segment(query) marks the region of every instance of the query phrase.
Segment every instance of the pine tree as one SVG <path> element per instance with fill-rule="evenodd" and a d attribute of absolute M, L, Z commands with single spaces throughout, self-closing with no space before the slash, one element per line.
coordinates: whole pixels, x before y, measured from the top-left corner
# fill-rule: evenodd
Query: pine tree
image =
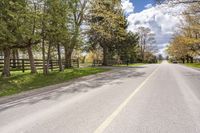
<path fill-rule="evenodd" d="M 1 44 L 0 45 L 0 49 L 2 49 L 4 53 L 4 67 L 2 72 L 2 76 L 5 77 L 9 77 L 10 75 L 10 59 L 11 49 L 14 47 L 18 47 L 18 41 L 17 39 L 20 34 L 18 32 L 18 28 L 20 19 L 19 18 L 19 14 L 23 13 L 24 11 L 25 0 L 11 0 L 9 1 L 5 0 L 1 0 L 0 3 L 0 40 Z"/>

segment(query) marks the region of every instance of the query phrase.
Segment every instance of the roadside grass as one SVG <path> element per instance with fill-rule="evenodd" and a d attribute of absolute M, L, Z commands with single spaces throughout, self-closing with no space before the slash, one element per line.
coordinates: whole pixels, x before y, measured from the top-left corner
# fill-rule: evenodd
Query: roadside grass
<path fill-rule="evenodd" d="M 164 60 L 159 60 L 158 59 L 157 64 L 161 64 L 163 61 Z"/>
<path fill-rule="evenodd" d="M 67 69 L 63 72 L 60 72 L 56 71 L 52 72 L 48 75 L 46 75 L 46 76 L 42 74 L 42 71 L 39 71 L 38 74 L 30 74 L 30 72 L 28 71 L 24 73 L 23 73 L 20 71 L 18 71 L 12 72 L 12 76 L 8 78 L 4 78 L 0 77 L 0 97 L 16 94 L 21 92 L 35 89 L 47 86 L 61 83 L 77 78 L 90 75 L 99 73 L 107 71 L 111 70 L 110 69 L 100 68 L 82 68 L 78 69 Z"/>
<path fill-rule="evenodd" d="M 183 64 L 189 67 L 198 68 L 200 68 L 200 63 L 186 63 L 188 64 Z"/>
<path fill-rule="evenodd" d="M 144 63 L 137 63 L 133 64 L 130 64 L 127 66 L 131 67 L 129 66 L 133 67 L 137 67 L 142 66 L 147 64 Z M 124 67 L 128 65 L 126 64 L 121 64 L 117 65 L 113 65 L 119 67 Z"/>

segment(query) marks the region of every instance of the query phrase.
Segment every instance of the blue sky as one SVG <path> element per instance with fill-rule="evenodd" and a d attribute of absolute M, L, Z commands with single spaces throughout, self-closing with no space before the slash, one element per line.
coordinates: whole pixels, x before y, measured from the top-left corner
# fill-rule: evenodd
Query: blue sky
<path fill-rule="evenodd" d="M 155 3 L 154 0 L 130 0 L 130 2 L 132 2 L 134 6 L 134 11 L 136 12 L 140 12 L 146 8 L 144 7 L 148 4 L 152 4 L 153 5 Z"/>

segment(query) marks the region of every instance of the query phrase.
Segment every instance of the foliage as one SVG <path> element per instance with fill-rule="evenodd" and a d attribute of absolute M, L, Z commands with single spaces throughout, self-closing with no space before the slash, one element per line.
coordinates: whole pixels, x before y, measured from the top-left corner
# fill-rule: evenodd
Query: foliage
<path fill-rule="evenodd" d="M 138 45 L 140 36 L 135 33 L 129 32 L 127 31 L 128 23 L 124 14 L 120 0 L 8 0 L 0 0 L 0 49 L 4 54 L 4 68 L 2 74 L 5 78 L 10 76 L 10 58 L 12 57 L 15 62 L 20 58 L 19 53 L 28 53 L 30 63 L 31 73 L 37 73 L 35 65 L 35 53 L 43 58 L 43 74 L 49 74 L 49 68 L 48 68 L 50 59 L 57 59 L 61 72 L 63 69 L 62 59 L 65 59 L 64 66 L 68 68 L 72 67 L 71 60 L 73 55 L 77 55 L 73 57 L 80 57 L 80 54 L 85 52 L 89 53 L 92 51 L 94 58 L 101 60 L 103 56 L 103 65 L 110 65 L 109 60 L 119 60 L 124 62 L 128 61 L 133 62 L 137 62 L 140 55 L 138 49 L 142 48 L 144 49 L 144 45 Z M 153 53 L 149 46 L 147 49 L 142 52 L 152 52 L 147 56 L 143 55 L 143 58 L 149 58 Z M 148 34 L 149 35 L 142 38 L 152 42 L 153 43 L 152 34 Z"/>
<path fill-rule="evenodd" d="M 115 1 L 99 0 L 95 0 L 90 3 L 91 5 L 89 12 L 88 19 L 88 23 L 89 27 L 88 34 L 89 40 L 93 47 L 100 45 L 103 49 L 104 59 L 103 57 L 103 62 L 104 66 L 109 64 L 108 60 L 111 59 L 114 54 L 114 52 L 116 48 L 121 47 L 119 43 L 126 39 L 125 38 L 127 34 L 126 30 L 127 26 L 127 21 L 126 23 L 125 17 L 123 13 L 122 8 L 119 2 Z"/>
<path fill-rule="evenodd" d="M 116 48 L 119 56 L 120 56 L 120 58 L 123 62 L 127 62 L 128 61 L 132 63 L 136 62 L 136 50 L 138 47 L 139 42 L 139 38 L 138 34 L 135 34 L 131 32 L 128 32 L 126 36 L 125 35 L 125 39 L 120 42 L 119 45 L 115 46 L 118 48 Z"/>
<path fill-rule="evenodd" d="M 181 30 L 181 32 L 176 35 L 171 42 L 171 45 L 169 46 L 167 51 L 171 58 L 179 60 L 182 60 L 184 64 L 185 58 L 189 64 L 189 59 L 193 64 L 193 58 L 196 57 L 200 56 L 200 25 L 199 21 L 200 15 L 198 14 L 196 14 L 196 12 L 199 8 L 199 5 L 200 3 L 194 3 L 190 5 L 188 9 L 183 15 L 184 19 L 185 17 L 185 22 Z M 187 13 L 190 12 L 190 14 Z"/>

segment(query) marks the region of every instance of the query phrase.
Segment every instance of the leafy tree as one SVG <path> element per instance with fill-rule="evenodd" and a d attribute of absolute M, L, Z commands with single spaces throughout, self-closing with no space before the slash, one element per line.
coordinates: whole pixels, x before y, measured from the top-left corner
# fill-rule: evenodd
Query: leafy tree
<path fill-rule="evenodd" d="M 68 41 L 64 44 L 65 50 L 65 66 L 66 68 L 70 68 L 72 66 L 71 62 L 72 56 L 73 51 L 76 47 L 78 45 L 81 32 L 81 27 L 84 21 L 84 16 L 86 12 L 88 0 L 70 0 L 69 2 L 68 0 L 69 10 L 69 19 L 70 19 L 68 24 L 69 28 L 69 34 L 67 40 Z"/>
<path fill-rule="evenodd" d="M 199 9 L 199 3 L 196 2 L 191 4 L 190 5 L 183 15 L 185 21 L 182 25 L 180 32 L 174 37 L 168 49 L 168 52 L 170 56 L 177 59 L 181 59 L 184 63 L 186 58 L 188 63 L 189 62 L 193 63 L 193 58 L 200 55 L 200 33 L 199 28 L 200 30 L 200 25 L 199 20 L 200 16 L 197 12 Z"/>
<path fill-rule="evenodd" d="M 131 32 L 128 32 L 124 40 L 123 40 L 119 43 L 120 44 L 116 46 L 117 48 L 116 47 L 119 57 L 120 55 L 120 59 L 125 62 L 128 62 L 126 61 L 133 63 L 134 61 L 135 63 L 137 59 L 136 58 L 136 50 L 138 47 L 139 42 L 139 38 L 138 34 L 135 34 Z"/>
<path fill-rule="evenodd" d="M 58 59 L 60 71 L 63 71 L 63 68 L 61 56 L 61 46 L 65 43 L 66 43 L 65 41 L 68 35 L 68 30 L 67 26 L 68 18 L 68 13 L 67 15 L 68 9 L 67 2 L 62 0 L 48 0 L 47 3 L 47 12 L 49 16 L 47 26 L 47 32 L 46 30 L 47 39 L 49 43 L 49 49 L 53 46 L 57 47 L 58 57 Z M 47 58 L 49 64 L 49 58 L 48 59 Z M 50 54 L 49 52 L 48 54 Z M 51 56 L 47 56 L 49 57 Z"/>
<path fill-rule="evenodd" d="M 17 32 L 17 47 L 20 48 L 26 48 L 28 52 L 30 63 L 31 69 L 31 73 L 37 73 L 36 66 L 35 68 L 35 64 L 32 47 L 34 45 L 40 44 L 39 43 L 41 39 L 40 32 L 41 27 L 39 19 L 39 15 L 40 13 L 38 9 L 38 5 L 37 5 L 36 1 L 24 1 L 24 4 L 22 5 L 24 9 L 24 11 L 19 14 L 18 15 L 18 26 L 16 30 Z"/>
<path fill-rule="evenodd" d="M 103 50 L 103 65 L 109 65 L 109 57 L 111 58 L 113 52 L 117 44 L 122 40 L 124 40 L 126 34 L 126 30 L 127 24 L 120 5 L 119 1 L 96 0 L 95 0 L 91 2 L 91 6 L 89 11 L 88 20 L 89 29 L 88 33 L 89 39 L 93 44 L 97 44 L 101 46 Z"/>
<path fill-rule="evenodd" d="M 18 40 L 17 40 L 19 35 L 20 35 L 18 31 L 19 29 L 20 14 L 24 14 L 26 4 L 24 0 L 11 0 L 9 1 L 5 0 L 1 0 L 0 3 L 0 20 L 1 18 L 0 25 L 0 43 L 1 41 L 0 49 L 2 49 L 4 53 L 4 67 L 2 72 L 2 76 L 5 77 L 11 76 L 10 75 L 10 59 L 11 49 L 14 47 L 19 47 Z"/>

